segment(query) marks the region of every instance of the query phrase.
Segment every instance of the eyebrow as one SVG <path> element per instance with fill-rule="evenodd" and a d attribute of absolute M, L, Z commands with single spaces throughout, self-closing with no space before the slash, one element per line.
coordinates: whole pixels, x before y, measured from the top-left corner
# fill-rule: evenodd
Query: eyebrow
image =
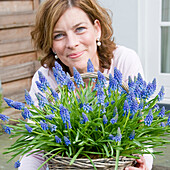
<path fill-rule="evenodd" d="M 86 24 L 86 22 L 81 22 L 77 24 L 72 27 L 73 29 L 83 24 Z M 54 30 L 53 34 L 54 33 L 64 32 L 61 30 Z"/>

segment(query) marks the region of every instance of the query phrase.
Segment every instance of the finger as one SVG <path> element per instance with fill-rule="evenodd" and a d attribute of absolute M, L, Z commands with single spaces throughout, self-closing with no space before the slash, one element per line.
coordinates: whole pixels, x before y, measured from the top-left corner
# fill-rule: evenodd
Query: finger
<path fill-rule="evenodd" d="M 131 167 L 126 167 L 125 170 L 143 170 L 140 168 L 133 167 L 129 166 Z"/>

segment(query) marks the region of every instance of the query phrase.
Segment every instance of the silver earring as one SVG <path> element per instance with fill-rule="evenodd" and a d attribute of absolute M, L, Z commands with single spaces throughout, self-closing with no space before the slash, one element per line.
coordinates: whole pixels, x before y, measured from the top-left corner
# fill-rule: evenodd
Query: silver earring
<path fill-rule="evenodd" d="M 101 46 L 101 43 L 100 38 L 97 38 L 96 42 L 97 46 Z"/>

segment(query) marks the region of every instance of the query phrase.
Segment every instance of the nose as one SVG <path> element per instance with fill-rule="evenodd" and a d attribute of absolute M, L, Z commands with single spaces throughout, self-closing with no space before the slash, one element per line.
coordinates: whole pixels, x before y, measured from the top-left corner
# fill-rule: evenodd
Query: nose
<path fill-rule="evenodd" d="M 79 40 L 78 42 L 78 37 L 73 33 L 69 33 L 71 34 L 67 34 L 67 38 L 66 47 L 70 49 L 74 49 L 77 45 L 78 47 Z"/>

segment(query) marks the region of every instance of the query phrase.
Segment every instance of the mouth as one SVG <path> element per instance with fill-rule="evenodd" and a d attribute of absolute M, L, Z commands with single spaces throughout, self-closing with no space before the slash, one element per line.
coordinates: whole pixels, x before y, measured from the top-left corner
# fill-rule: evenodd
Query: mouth
<path fill-rule="evenodd" d="M 68 57 L 74 59 L 79 57 L 85 52 L 83 51 L 75 53 L 73 53 L 69 54 Z"/>

